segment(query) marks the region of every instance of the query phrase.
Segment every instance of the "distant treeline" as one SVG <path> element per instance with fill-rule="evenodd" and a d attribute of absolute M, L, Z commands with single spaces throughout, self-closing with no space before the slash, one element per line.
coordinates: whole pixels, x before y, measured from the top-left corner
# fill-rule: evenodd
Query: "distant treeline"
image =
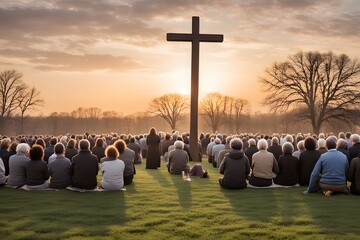
<path fill-rule="evenodd" d="M 120 134 L 134 133 L 132 134 L 147 133 L 152 126 L 161 131 L 171 131 L 170 127 L 163 118 L 145 113 L 140 113 L 132 115 L 122 116 L 118 114 L 111 114 L 87 115 L 81 116 L 74 114 L 76 112 L 66 113 L 59 113 L 55 112 L 47 116 L 29 116 L 24 119 L 24 131 L 22 132 L 19 122 L 21 121 L 20 117 L 6 117 L 4 120 L 4 130 L 0 135 L 38 134 L 48 134 L 57 135 L 69 133 L 82 133 L 86 132 L 97 133 L 106 133 L 115 132 Z M 282 133 L 295 133 L 299 132 L 308 133 L 312 133 L 312 125 L 304 120 L 300 121 L 294 115 L 290 114 L 276 115 L 268 113 L 254 113 L 242 116 L 239 133 L 261 133 L 270 134 L 275 132 Z M 331 124 L 324 125 L 322 132 L 332 132 L 336 133 L 342 131 L 359 132 L 357 125 L 353 124 L 349 125 L 343 122 L 335 122 Z M 228 118 L 224 117 L 217 131 L 216 132 L 236 134 L 236 128 Z M 189 132 L 189 114 L 182 114 L 178 126 L 176 130 L 180 132 Z M 199 132 L 212 133 L 212 129 L 206 122 L 203 115 L 199 116 Z M 356 113 L 359 117 L 360 114 Z"/>

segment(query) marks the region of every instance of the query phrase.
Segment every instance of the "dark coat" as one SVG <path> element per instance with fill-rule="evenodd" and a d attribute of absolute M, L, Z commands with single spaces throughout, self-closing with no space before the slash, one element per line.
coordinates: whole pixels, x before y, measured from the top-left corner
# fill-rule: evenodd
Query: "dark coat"
<path fill-rule="evenodd" d="M 159 151 L 160 138 L 158 135 L 154 134 L 149 134 L 147 137 L 147 145 L 148 147 L 147 154 L 146 169 L 157 169 L 159 166 L 160 168 L 160 149 Z"/>
<path fill-rule="evenodd" d="M 65 157 L 69 159 L 71 162 L 72 160 L 72 158 L 78 154 L 78 149 L 74 148 L 66 148 L 65 155 Z"/>
<path fill-rule="evenodd" d="M 201 145 L 202 153 L 205 154 L 206 154 L 207 147 L 210 142 L 210 138 L 208 137 L 204 137 L 206 138 L 201 139 Z"/>
<path fill-rule="evenodd" d="M 83 189 L 93 189 L 97 187 L 97 179 L 96 177 L 98 173 L 99 168 L 98 164 L 97 157 L 94 155 L 88 150 L 81 150 L 78 155 L 74 156 L 72 160 L 71 170 L 72 180 L 72 186 L 75 187 Z"/>
<path fill-rule="evenodd" d="M 350 155 L 348 150 L 341 148 L 337 148 L 337 150 L 343 153 L 347 158 L 348 159 L 349 165 L 350 167 Z"/>
<path fill-rule="evenodd" d="M 259 151 L 257 147 L 254 145 L 249 146 L 245 151 L 245 154 L 249 160 L 250 166 L 252 166 L 252 158 L 253 154 Z"/>
<path fill-rule="evenodd" d="M 225 175 L 219 181 L 220 185 L 224 188 L 235 189 L 239 189 L 246 188 L 247 185 L 246 180 L 247 177 L 250 172 L 250 166 L 248 158 L 244 154 L 241 150 L 233 150 L 224 156 L 225 157 L 219 168 L 220 173 Z"/>
<path fill-rule="evenodd" d="M 1 148 L 0 151 L 0 157 L 2 160 L 4 164 L 5 170 L 5 176 L 8 176 L 9 174 L 9 159 L 11 155 L 11 154 L 7 149 Z"/>
<path fill-rule="evenodd" d="M 360 195 L 360 158 L 358 157 L 353 159 L 352 160 L 349 168 L 348 175 L 348 181 L 352 182 L 351 183 L 351 188 L 350 186 L 351 193 L 358 195 Z"/>
<path fill-rule="evenodd" d="M 173 141 L 171 140 L 167 140 L 165 139 L 161 141 L 161 154 L 163 157 L 168 150 L 168 147 L 173 144 Z"/>
<path fill-rule="evenodd" d="M 25 167 L 26 179 L 26 185 L 33 186 L 40 185 L 44 183 L 45 181 L 49 179 L 49 173 L 47 163 L 41 160 L 30 160 Z"/>
<path fill-rule="evenodd" d="M 44 150 L 44 162 L 45 160 L 47 164 L 48 162 L 48 160 L 51 155 L 54 154 L 54 147 L 56 146 L 52 145 L 48 147 Z"/>
<path fill-rule="evenodd" d="M 292 186 L 297 184 L 298 183 L 299 173 L 300 173 L 299 168 L 299 160 L 295 157 L 290 154 L 285 154 L 281 156 L 280 155 L 278 162 L 279 168 L 279 172 L 277 176 L 274 180 L 274 183 L 281 185 L 288 186 Z"/>
<path fill-rule="evenodd" d="M 310 177 L 315 165 L 319 158 L 320 158 L 321 154 L 320 152 L 316 150 L 312 150 L 310 151 L 306 150 L 300 154 L 299 161 L 299 166 L 300 174 L 298 183 L 302 186 L 306 186 L 309 185 Z"/>
<path fill-rule="evenodd" d="M 358 156 L 360 152 L 360 143 L 356 143 L 351 147 L 349 149 L 350 161 L 350 163 L 352 159 L 358 157 Z"/>
<path fill-rule="evenodd" d="M 283 156 L 282 147 L 280 145 L 277 144 L 270 146 L 268 149 L 269 152 L 273 153 L 274 156 L 277 161 L 279 161 L 279 158 L 282 154 Z"/>
<path fill-rule="evenodd" d="M 99 163 L 100 161 L 100 159 L 104 157 L 105 157 L 105 147 L 98 147 L 96 146 L 92 148 L 92 153 L 97 156 L 98 160 Z"/>

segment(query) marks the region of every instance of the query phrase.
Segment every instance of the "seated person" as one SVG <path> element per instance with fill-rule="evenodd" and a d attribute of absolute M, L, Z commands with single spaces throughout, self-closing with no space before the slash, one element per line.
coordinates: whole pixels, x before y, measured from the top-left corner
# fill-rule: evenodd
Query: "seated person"
<path fill-rule="evenodd" d="M 298 158 L 292 155 L 294 149 L 293 145 L 289 142 L 287 142 L 283 144 L 282 149 L 283 155 L 279 157 L 278 166 L 279 164 L 279 172 L 274 180 L 274 183 L 277 184 L 285 186 L 292 186 L 297 184 L 298 183 L 299 173 L 299 169 Z"/>
<path fill-rule="evenodd" d="M 16 148 L 16 154 L 14 155 L 9 158 L 9 174 L 7 182 L 8 187 L 17 188 L 22 187 L 26 183 L 25 167 L 30 160 L 28 157 L 29 151 L 29 145 L 25 143 L 20 143 Z"/>
<path fill-rule="evenodd" d="M 360 156 L 357 157 L 352 159 L 350 165 L 348 173 L 348 181 L 351 182 L 350 190 L 352 194 L 360 195 Z"/>
<path fill-rule="evenodd" d="M 117 149 L 119 153 L 119 159 L 123 161 L 125 165 L 124 176 L 124 185 L 128 185 L 132 183 L 134 175 L 136 174 L 135 165 L 134 166 L 135 153 L 134 151 L 126 147 L 126 144 L 124 140 L 120 139 L 114 143 L 114 145 Z"/>
<path fill-rule="evenodd" d="M 82 139 L 79 143 L 79 153 L 73 157 L 72 162 L 71 168 L 72 182 L 72 186 L 77 188 L 91 190 L 95 189 L 97 186 L 97 175 L 99 170 L 97 156 L 90 152 L 90 142 L 86 139 Z"/>
<path fill-rule="evenodd" d="M 278 164 L 273 154 L 267 151 L 268 147 L 268 142 L 264 139 L 260 139 L 257 146 L 259 151 L 255 153 L 252 157 L 252 168 L 253 170 L 249 182 L 251 185 L 259 187 L 264 187 L 272 185 L 273 175 L 278 173 L 279 169 Z"/>
<path fill-rule="evenodd" d="M 190 172 L 190 170 L 188 153 L 184 150 L 183 151 L 184 146 L 184 142 L 177 140 L 174 144 L 175 149 L 169 152 L 169 162 L 168 169 L 169 173 L 174 174 L 181 174 L 183 170 L 186 174 Z"/>
<path fill-rule="evenodd" d="M 0 185 L 4 185 L 6 181 L 5 172 L 5 167 L 3 162 L 1 158 L 0 159 Z"/>
<path fill-rule="evenodd" d="M 225 155 L 225 157 L 220 166 L 219 170 L 221 174 L 225 174 L 223 178 L 219 178 L 219 182 L 220 186 L 224 188 L 235 189 L 242 189 L 247 187 L 246 179 L 250 173 L 250 166 L 249 161 L 242 150 L 243 143 L 241 139 L 235 138 L 230 141 L 230 148 L 232 149 L 229 153 Z"/>
<path fill-rule="evenodd" d="M 28 161 L 25 167 L 26 180 L 26 184 L 25 186 L 29 189 L 34 190 L 38 190 L 45 189 L 49 187 L 48 178 L 49 180 L 49 173 L 47 164 L 44 160 L 43 162 L 44 154 L 44 150 L 42 146 L 34 144 L 30 150 L 29 154 L 31 161 Z"/>
<path fill-rule="evenodd" d="M 123 176 L 125 168 L 125 165 L 123 161 L 119 159 L 119 153 L 116 147 L 115 147 L 111 145 L 106 148 L 105 153 L 106 158 L 102 158 L 102 162 L 100 166 L 102 174 L 101 187 L 106 190 L 109 191 L 121 190 L 123 188 L 124 184 L 124 178 Z"/>
<path fill-rule="evenodd" d="M 328 151 L 322 154 L 316 164 L 311 174 L 310 181 L 308 189 L 304 192 L 305 194 L 309 193 L 318 192 L 321 188 L 326 196 L 330 196 L 334 193 L 343 193 L 347 194 L 349 190 L 347 186 L 346 178 L 349 165 L 347 158 L 344 154 L 337 150 L 336 149 L 336 141 L 330 137 L 326 139 L 326 144 Z"/>
<path fill-rule="evenodd" d="M 54 150 L 55 152 L 55 156 L 56 156 L 52 161 L 50 156 L 49 161 L 49 166 L 48 164 L 49 171 L 50 177 L 51 175 L 50 186 L 52 188 L 65 188 L 71 185 L 71 161 L 67 158 L 65 156 L 65 148 L 63 144 L 61 143 L 57 143 Z"/>
<path fill-rule="evenodd" d="M 191 169 L 189 173 L 190 178 L 191 177 L 206 178 L 208 178 L 209 177 L 208 172 L 207 170 L 203 170 L 202 165 L 200 164 L 195 164 Z"/>

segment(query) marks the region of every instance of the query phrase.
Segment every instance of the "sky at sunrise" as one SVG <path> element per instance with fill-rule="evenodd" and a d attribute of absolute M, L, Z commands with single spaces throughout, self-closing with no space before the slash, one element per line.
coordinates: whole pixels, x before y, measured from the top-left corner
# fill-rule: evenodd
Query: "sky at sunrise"
<path fill-rule="evenodd" d="M 300 51 L 312 51 L 344 53 L 353 58 L 360 58 L 360 1 L 354 0 L 240 0 L 221 1 L 217 0 L 180 1 L 160 0 L 113 0 L 109 1 L 91 0 L 18 0 L 14 1 L 0 0 L 0 71 L 15 69 L 24 75 L 23 80 L 40 91 L 45 103 L 35 114 L 56 112 L 69 112 L 79 107 L 98 107 L 104 110 L 114 110 L 124 114 L 130 114 L 146 110 L 151 99 L 169 93 L 190 94 L 190 58 L 191 44 L 183 42 L 166 42 L 166 33 L 191 33 L 191 16 L 200 16 L 200 33 L 213 34 L 224 34 L 224 43 L 200 43 L 200 98 L 211 92 L 248 99 L 252 107 L 252 111 L 267 111 L 260 104 L 264 94 L 258 81 L 266 69 L 276 62 L 284 61 L 287 57 Z"/>

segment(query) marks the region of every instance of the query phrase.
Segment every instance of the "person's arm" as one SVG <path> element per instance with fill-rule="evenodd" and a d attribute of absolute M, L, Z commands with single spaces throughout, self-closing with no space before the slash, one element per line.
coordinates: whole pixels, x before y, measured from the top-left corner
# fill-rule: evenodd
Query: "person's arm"
<path fill-rule="evenodd" d="M 355 161 L 351 161 L 349 169 L 347 176 L 347 180 L 351 182 L 355 181 L 354 180 L 355 166 Z"/>
<path fill-rule="evenodd" d="M 275 157 L 273 157 L 273 166 L 272 171 L 274 174 L 278 174 L 279 172 L 279 166 L 277 162 Z"/>
<path fill-rule="evenodd" d="M 222 163 L 220 164 L 219 171 L 220 174 L 224 174 L 224 172 L 226 168 L 226 157 L 223 162 L 222 160 Z"/>
<path fill-rule="evenodd" d="M 46 165 L 44 165 L 43 170 L 44 179 L 47 180 L 49 179 L 49 173 L 48 166 Z"/>
<path fill-rule="evenodd" d="M 312 193 L 313 192 L 317 189 L 316 186 L 318 183 L 320 175 L 321 168 L 322 164 L 322 160 L 320 159 L 319 159 L 316 164 L 311 174 L 309 186 L 307 190 L 308 193 Z"/>

